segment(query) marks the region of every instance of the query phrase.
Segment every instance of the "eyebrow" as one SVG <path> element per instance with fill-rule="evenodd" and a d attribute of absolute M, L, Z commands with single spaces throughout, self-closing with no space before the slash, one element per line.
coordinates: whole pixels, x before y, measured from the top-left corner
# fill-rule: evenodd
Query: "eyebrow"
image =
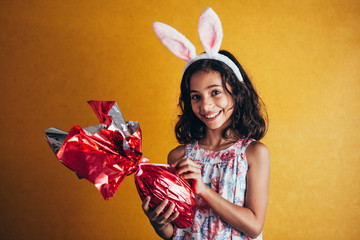
<path fill-rule="evenodd" d="M 222 87 L 222 85 L 221 85 L 214 84 L 209 86 L 205 89 L 210 89 L 216 87 Z M 199 91 L 194 90 L 190 90 L 190 93 L 197 92 Z"/>

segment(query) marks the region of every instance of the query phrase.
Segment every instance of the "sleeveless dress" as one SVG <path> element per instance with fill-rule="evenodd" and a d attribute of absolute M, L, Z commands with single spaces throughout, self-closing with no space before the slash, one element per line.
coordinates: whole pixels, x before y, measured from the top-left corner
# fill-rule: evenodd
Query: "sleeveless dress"
<path fill-rule="evenodd" d="M 244 206 L 244 202 L 246 186 L 246 176 L 248 168 L 248 164 L 245 155 L 245 151 L 249 144 L 255 140 L 252 139 L 240 139 L 227 149 L 219 151 L 214 151 L 202 149 L 197 142 L 185 145 L 185 156 L 191 159 L 201 166 L 203 182 L 219 194 L 224 198 L 233 203 L 240 206 Z M 236 239 L 247 240 L 251 238 L 234 229 L 216 215 L 203 199 L 196 195 L 197 208 L 195 213 L 194 224 L 190 227 L 186 229 L 181 229 L 174 227 L 174 232 L 173 239 L 178 240 L 206 239 L 217 240 L 223 240 Z M 262 240 L 262 234 L 261 234 L 255 239 Z"/>

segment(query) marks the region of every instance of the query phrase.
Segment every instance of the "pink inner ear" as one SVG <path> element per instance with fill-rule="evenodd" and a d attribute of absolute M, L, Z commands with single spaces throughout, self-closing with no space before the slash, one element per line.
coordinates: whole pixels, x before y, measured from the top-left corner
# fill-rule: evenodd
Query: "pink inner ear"
<path fill-rule="evenodd" d="M 223 35 L 221 22 L 219 18 L 216 14 L 211 8 L 207 8 L 202 14 L 200 17 L 198 27 L 199 36 L 202 44 L 205 51 L 209 53 L 218 53 L 218 52 L 220 48 Z"/>
<path fill-rule="evenodd" d="M 193 44 L 184 36 L 175 29 L 163 23 L 158 22 L 154 22 L 153 24 L 153 28 L 155 33 L 160 40 L 173 54 L 182 59 L 186 61 L 188 61 L 192 59 L 196 56 L 196 50 Z"/>
<path fill-rule="evenodd" d="M 214 48 L 218 43 L 220 40 L 221 42 L 221 38 L 219 39 L 217 32 L 213 25 L 207 24 L 201 28 L 201 31 L 199 28 L 199 35 L 203 36 L 202 37 L 201 40 L 210 50 Z"/>
<path fill-rule="evenodd" d="M 212 35 L 210 39 L 212 41 L 209 42 L 211 50 L 214 46 L 215 46 L 218 40 L 217 38 L 215 29 L 213 27 L 213 31 L 212 31 L 214 35 Z"/>
<path fill-rule="evenodd" d="M 191 60 L 191 53 L 189 49 L 183 42 L 173 39 L 163 39 L 162 41 L 165 46 L 174 54 L 180 58 L 184 60 L 189 61 Z"/>

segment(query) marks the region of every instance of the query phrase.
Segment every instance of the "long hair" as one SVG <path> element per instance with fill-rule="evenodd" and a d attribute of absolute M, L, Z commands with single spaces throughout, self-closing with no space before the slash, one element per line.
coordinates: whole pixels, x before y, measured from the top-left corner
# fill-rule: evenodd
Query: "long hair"
<path fill-rule="evenodd" d="M 230 123 L 225 129 L 223 133 L 223 138 L 227 139 L 229 136 L 237 138 L 251 138 L 259 140 L 266 134 L 268 122 L 266 110 L 263 102 L 256 91 L 248 76 L 241 65 L 233 55 L 222 49 L 219 53 L 224 55 L 231 59 L 239 68 L 244 81 L 240 82 L 232 70 L 227 65 L 220 61 L 211 59 L 204 59 L 196 61 L 187 68 L 183 75 L 181 86 L 181 91 L 179 99 L 179 105 L 181 112 L 177 123 L 175 127 L 176 138 L 180 144 L 186 144 L 195 140 L 199 140 L 205 136 L 206 130 L 206 125 L 192 112 L 190 93 L 190 80 L 192 75 L 199 71 L 215 71 L 220 73 L 222 80 L 222 84 L 224 88 L 231 96 L 234 102 L 234 109 L 230 119 Z M 231 88 L 230 90 L 226 86 L 226 82 Z"/>

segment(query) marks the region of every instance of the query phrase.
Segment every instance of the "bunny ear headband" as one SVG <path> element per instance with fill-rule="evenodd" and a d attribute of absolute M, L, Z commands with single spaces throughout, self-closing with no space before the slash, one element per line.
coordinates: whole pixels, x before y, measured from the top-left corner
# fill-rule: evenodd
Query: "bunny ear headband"
<path fill-rule="evenodd" d="M 231 68 L 237 77 L 239 81 L 243 82 L 243 79 L 239 69 L 233 61 L 226 56 L 219 53 L 219 51 L 223 35 L 221 21 L 215 12 L 210 8 L 205 9 L 201 15 L 198 24 L 198 31 L 201 43 L 205 51 L 206 52 L 198 55 L 197 56 L 195 47 L 187 38 L 175 29 L 170 26 L 160 22 L 153 22 L 153 28 L 155 33 L 160 40 L 173 54 L 187 62 L 184 68 L 184 72 L 193 62 L 203 59 L 214 59 L 223 62 Z"/>

